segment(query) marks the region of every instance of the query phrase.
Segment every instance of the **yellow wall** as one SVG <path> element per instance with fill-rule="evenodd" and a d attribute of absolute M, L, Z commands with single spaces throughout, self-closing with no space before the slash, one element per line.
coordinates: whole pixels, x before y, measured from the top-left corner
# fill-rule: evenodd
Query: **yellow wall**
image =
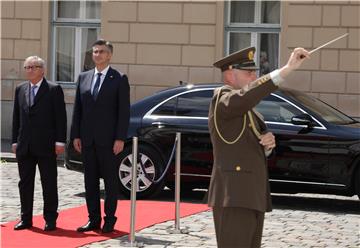
<path fill-rule="evenodd" d="M 135 101 L 164 88 L 177 85 L 180 80 L 193 83 L 206 82 L 217 82 L 221 80 L 220 72 L 212 67 L 212 63 L 224 55 L 224 1 L 161 1 L 157 2 L 145 1 L 141 2 L 127 1 L 103 1 L 101 8 L 101 36 L 114 44 L 113 66 L 128 75 L 131 83 L 131 100 Z M 311 49 L 348 31 L 349 36 L 313 54 L 312 59 L 290 77 L 285 85 L 314 95 L 352 116 L 360 117 L 360 67 L 359 62 L 360 56 L 359 25 L 360 1 L 281 1 L 280 65 L 286 63 L 291 50 L 295 47 L 300 46 Z M 1 83 L 2 117 L 2 137 L 8 137 L 11 129 L 12 100 L 16 85 L 24 79 L 22 73 L 23 60 L 29 55 L 38 54 L 49 63 L 49 52 L 51 43 L 50 32 L 51 4 L 47 1 L 1 1 Z M 69 111 L 74 97 L 74 88 L 63 87 Z"/>
<path fill-rule="evenodd" d="M 307 62 L 296 72 L 292 74 L 286 84 L 286 86 L 308 92 L 343 111 L 351 116 L 360 116 L 360 42 L 359 37 L 360 17 L 360 2 L 356 1 L 291 1 L 282 3 L 282 13 L 281 52 L 280 56 L 282 65 L 286 62 L 291 50 L 295 47 L 300 46 L 310 50 L 345 33 L 350 33 L 347 37 L 336 42 L 312 54 L 311 60 Z"/>

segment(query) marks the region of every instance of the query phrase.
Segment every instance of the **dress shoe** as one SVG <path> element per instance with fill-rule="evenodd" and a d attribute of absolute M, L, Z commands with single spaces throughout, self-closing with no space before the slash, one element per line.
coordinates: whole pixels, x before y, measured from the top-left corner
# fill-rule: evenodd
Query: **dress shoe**
<path fill-rule="evenodd" d="M 27 229 L 32 227 L 32 223 L 30 222 L 21 221 L 19 222 L 14 226 L 14 230 L 20 230 Z"/>
<path fill-rule="evenodd" d="M 78 228 L 77 231 L 80 232 L 84 232 L 93 230 L 97 230 L 100 229 L 101 222 L 97 221 L 88 221 L 85 225 Z"/>
<path fill-rule="evenodd" d="M 54 221 L 49 221 L 48 223 L 47 221 L 44 227 L 44 231 L 51 231 L 56 230 L 56 222 Z"/>
<path fill-rule="evenodd" d="M 114 231 L 114 228 L 115 222 L 106 222 L 106 220 L 102 228 L 102 233 L 109 233 Z"/>

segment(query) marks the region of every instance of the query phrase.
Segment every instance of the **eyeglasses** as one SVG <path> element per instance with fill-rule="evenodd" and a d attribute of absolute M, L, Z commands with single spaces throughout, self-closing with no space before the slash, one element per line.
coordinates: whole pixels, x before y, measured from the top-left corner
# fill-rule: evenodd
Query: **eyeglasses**
<path fill-rule="evenodd" d="M 42 66 L 24 66 L 24 69 L 27 71 L 32 70 L 36 70 L 38 68 L 42 68 Z"/>
<path fill-rule="evenodd" d="M 95 50 L 94 49 L 93 54 L 102 54 L 107 53 L 110 51 L 104 50 Z"/>

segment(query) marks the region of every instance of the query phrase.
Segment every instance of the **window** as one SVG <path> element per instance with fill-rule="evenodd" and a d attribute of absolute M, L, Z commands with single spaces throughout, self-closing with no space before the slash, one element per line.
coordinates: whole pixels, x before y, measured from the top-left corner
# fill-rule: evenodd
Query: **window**
<path fill-rule="evenodd" d="M 171 99 L 160 106 L 153 112 L 153 115 L 172 116 L 200 117 L 208 117 L 209 106 L 213 95 L 213 90 L 203 90 L 201 91 L 196 91 L 180 95 Z"/>
<path fill-rule="evenodd" d="M 53 48 L 52 57 L 53 59 L 51 68 L 52 70 L 52 80 L 60 82 L 74 82 L 79 73 L 93 68 L 91 45 L 98 39 L 100 31 L 100 1 L 53 1 Z"/>
<path fill-rule="evenodd" d="M 153 115 L 170 116 L 176 116 L 175 111 L 176 97 L 167 101 L 158 107 L 153 113 Z"/>
<path fill-rule="evenodd" d="M 229 54 L 246 47 L 252 46 L 256 47 L 255 61 L 260 67 L 259 75 L 263 75 L 270 72 L 278 67 L 279 43 L 280 21 L 280 1 L 228 1 L 226 5 L 226 10 L 227 12 L 225 24 L 225 34 L 226 54 Z"/>
<path fill-rule="evenodd" d="M 303 112 L 289 103 L 279 98 L 272 95 L 270 95 L 263 100 L 256 106 L 256 110 L 263 116 L 265 121 L 273 122 L 290 123 L 291 123 L 291 119 L 293 116 L 303 114 Z"/>
<path fill-rule="evenodd" d="M 289 92 L 290 95 L 307 108 L 328 122 L 334 124 L 341 125 L 345 125 L 350 124 L 355 122 L 355 120 L 354 120 L 338 110 L 329 105 L 314 97 L 313 97 L 301 92 Z"/>

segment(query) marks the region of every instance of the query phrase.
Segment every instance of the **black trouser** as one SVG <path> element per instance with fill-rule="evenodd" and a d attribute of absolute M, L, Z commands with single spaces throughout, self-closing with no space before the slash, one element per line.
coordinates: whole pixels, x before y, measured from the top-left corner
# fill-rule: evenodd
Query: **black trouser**
<path fill-rule="evenodd" d="M 116 220 L 115 214 L 117 205 L 119 187 L 118 183 L 117 158 L 113 153 L 112 147 L 105 147 L 93 145 L 83 147 L 83 159 L 85 172 L 84 175 L 85 181 L 86 199 L 87 207 L 89 215 L 89 219 L 93 221 L 98 221 L 101 219 L 100 198 L 100 177 L 104 178 L 105 194 L 105 204 L 104 211 L 106 216 L 104 221 L 115 222 Z"/>
<path fill-rule="evenodd" d="M 46 222 L 56 221 L 58 215 L 57 211 L 58 207 L 57 176 L 57 169 L 56 156 L 36 156 L 30 153 L 23 155 L 17 155 L 18 165 L 18 169 L 20 177 L 19 186 L 20 199 L 21 203 L 21 220 L 27 222 L 32 222 L 34 190 L 34 185 L 36 170 L 36 165 L 38 164 L 40 174 L 43 193 L 43 202 L 44 200 L 43 215 Z"/>
<path fill-rule="evenodd" d="M 261 248 L 261 243 L 264 219 L 264 213 L 255 210 L 237 207 L 213 207 L 213 214 L 216 234 L 217 242 L 217 246 L 220 248 Z"/>

